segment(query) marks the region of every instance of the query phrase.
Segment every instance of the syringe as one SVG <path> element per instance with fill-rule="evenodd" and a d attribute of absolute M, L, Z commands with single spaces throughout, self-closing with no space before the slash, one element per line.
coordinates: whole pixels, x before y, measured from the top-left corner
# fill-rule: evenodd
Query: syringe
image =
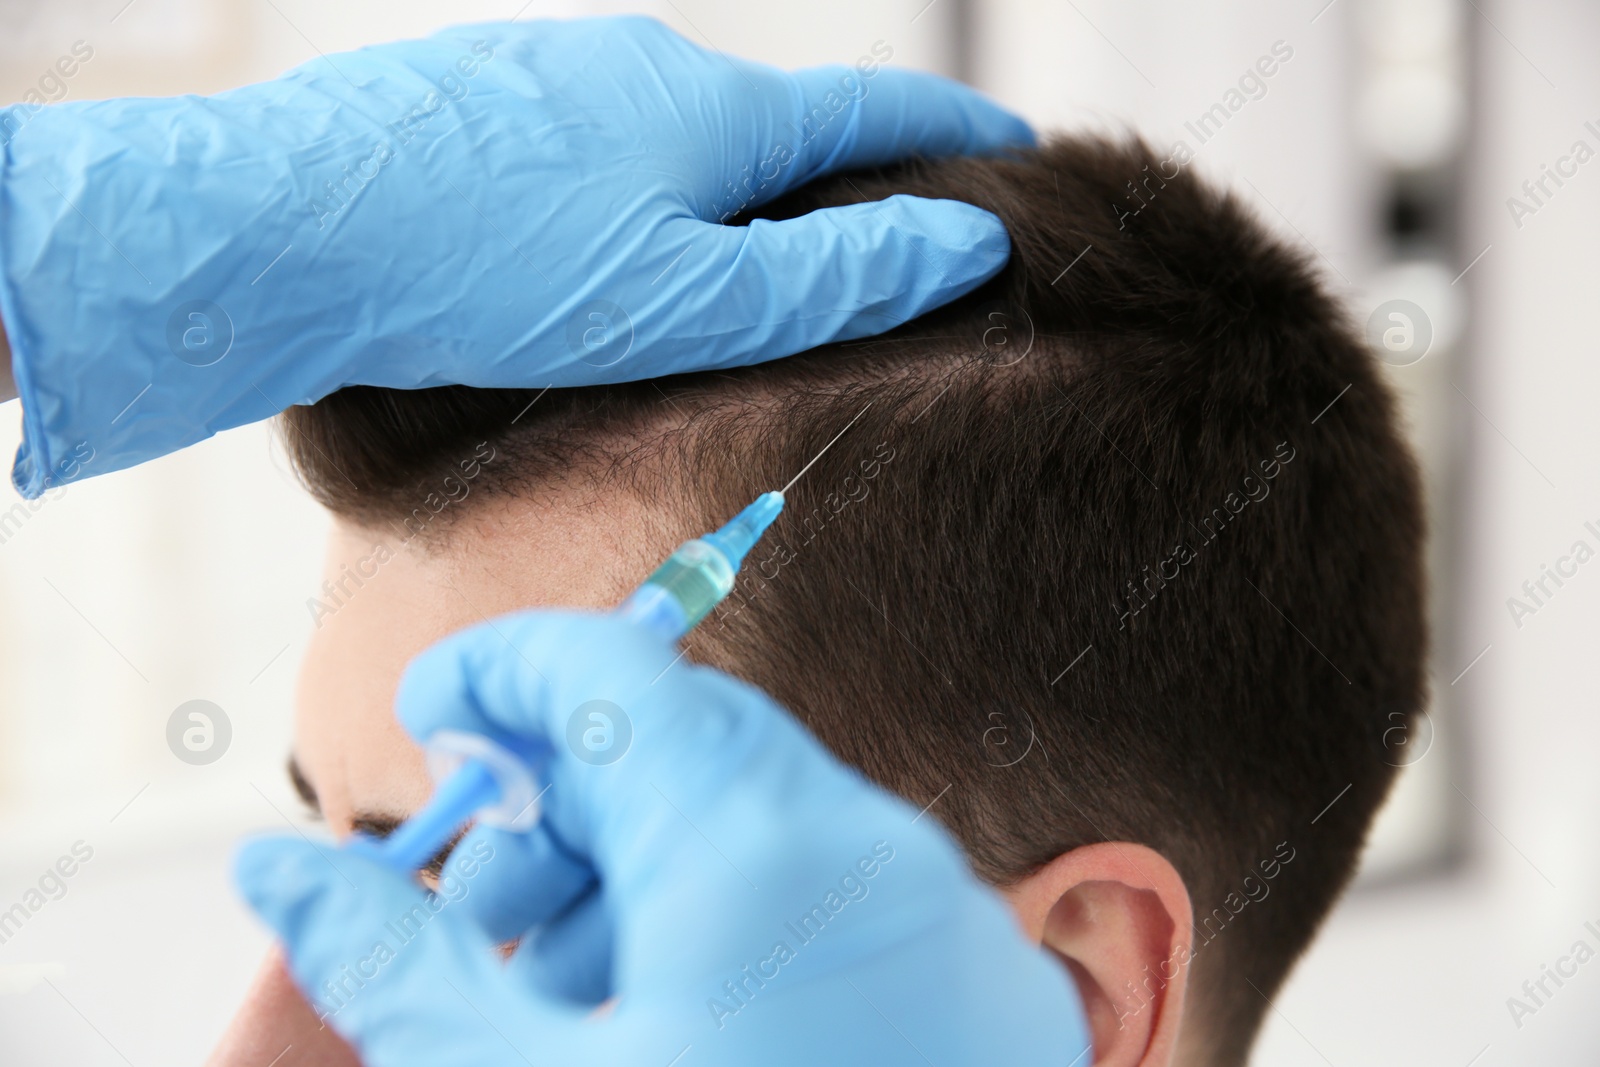
<path fill-rule="evenodd" d="M 438 731 L 427 742 L 428 767 L 438 785 L 431 800 L 382 841 L 369 841 L 360 851 L 401 873 L 415 873 L 436 857 L 471 818 L 484 825 L 519 831 L 530 830 L 539 818 L 537 775 L 551 751 L 547 743 L 525 754 L 516 754 L 490 738 L 465 732 Z M 763 494 L 721 529 L 684 543 L 616 610 L 617 615 L 669 640 L 682 639 L 730 593 L 744 557 L 785 506 L 781 491 Z"/>

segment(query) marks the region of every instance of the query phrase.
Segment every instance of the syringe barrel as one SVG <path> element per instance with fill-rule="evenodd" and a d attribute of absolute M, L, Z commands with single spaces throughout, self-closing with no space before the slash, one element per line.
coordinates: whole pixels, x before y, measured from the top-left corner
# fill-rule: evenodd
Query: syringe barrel
<path fill-rule="evenodd" d="M 697 538 L 683 544 L 657 568 L 617 611 L 620 616 L 671 640 L 683 637 L 709 614 L 733 589 L 736 570 L 721 550 L 704 539 Z"/>

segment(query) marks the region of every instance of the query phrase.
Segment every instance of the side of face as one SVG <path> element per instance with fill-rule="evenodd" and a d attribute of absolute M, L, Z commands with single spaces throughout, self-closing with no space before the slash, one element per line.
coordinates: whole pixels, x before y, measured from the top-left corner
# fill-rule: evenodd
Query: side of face
<path fill-rule="evenodd" d="M 339 520 L 331 532 L 320 590 L 317 625 L 301 668 L 296 692 L 294 758 L 335 835 L 344 836 L 363 817 L 403 818 L 426 801 L 432 786 L 420 750 L 395 720 L 392 703 L 403 671 L 413 657 L 446 635 L 519 609 L 551 606 L 608 609 L 647 574 L 655 537 L 639 504 L 621 494 L 596 497 L 549 494 L 532 500 L 484 500 L 447 531 L 445 541 L 406 544 L 394 533 Z"/>
<path fill-rule="evenodd" d="M 619 601 L 670 548 L 642 507 L 628 496 L 572 494 L 513 501 L 481 500 L 438 541 L 406 540 L 404 529 L 382 530 L 336 518 L 312 602 L 316 623 L 297 681 L 293 753 L 295 767 L 335 837 L 342 840 L 354 830 L 370 831 L 402 820 L 424 803 L 433 790 L 422 752 L 393 715 L 393 702 L 404 668 L 418 653 L 449 634 L 518 609 L 547 606 L 605 609 Z M 243 1004 L 207 1063 L 211 1067 L 359 1067 L 358 1058 L 297 991 L 276 951 L 263 961 Z"/>

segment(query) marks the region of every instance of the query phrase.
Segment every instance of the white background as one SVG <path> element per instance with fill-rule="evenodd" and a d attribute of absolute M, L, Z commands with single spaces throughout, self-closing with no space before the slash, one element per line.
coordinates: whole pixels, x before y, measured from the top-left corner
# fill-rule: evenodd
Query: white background
<path fill-rule="evenodd" d="M 1600 566 L 1585 568 L 1537 615 L 1514 626 L 1505 602 L 1600 518 L 1592 471 L 1600 447 L 1594 329 L 1600 162 L 1587 165 L 1519 228 L 1505 206 L 1521 185 L 1600 123 L 1600 12 L 1577 0 L 1182 2 L 1178 0 L 897 0 L 743 4 L 706 0 L 627 5 L 530 2 L 521 18 L 626 9 L 650 11 L 708 46 L 788 66 L 855 59 L 880 39 L 894 46 L 894 64 L 962 74 L 1041 126 L 1135 128 L 1165 146 L 1214 102 L 1279 39 L 1295 55 L 1200 153 L 1204 172 L 1236 189 L 1289 238 L 1312 246 L 1358 317 L 1384 295 L 1378 201 L 1382 166 L 1362 104 L 1375 61 L 1398 47 L 1381 12 L 1452 19 L 1472 108 L 1460 165 L 1459 227 L 1445 277 L 1472 266 L 1428 311 L 1461 327 L 1461 340 L 1394 374 L 1427 462 L 1435 509 L 1439 628 L 1435 748 L 1413 768 L 1375 843 L 1362 884 L 1347 898 L 1273 1007 L 1257 1064 L 1589 1065 L 1600 1059 L 1600 962 L 1584 968 L 1537 1014 L 1514 1025 L 1505 1001 L 1600 919 L 1600 736 L 1593 680 Z M 301 819 L 283 776 L 293 675 L 307 635 L 326 521 L 286 475 L 263 427 L 241 429 L 139 470 L 72 485 L 0 545 L 0 910 L 81 839 L 95 855 L 0 953 L 0 1057 L 7 1065 L 175 1064 L 200 1060 L 221 1029 L 266 941 L 228 887 L 228 853 L 240 834 Z M 0 2 L 0 100 L 16 100 L 79 39 L 96 52 L 69 84 L 69 98 L 213 91 L 271 76 L 315 56 L 454 23 L 517 16 L 523 0 L 331 4 L 297 0 L 70 0 L 45 5 Z M 208 768 L 182 765 L 165 748 L 165 721 L 178 704 L 199 697 L 223 706 L 236 732 L 227 756 Z M 16 405 L 0 418 L 0 446 L 16 446 Z"/>

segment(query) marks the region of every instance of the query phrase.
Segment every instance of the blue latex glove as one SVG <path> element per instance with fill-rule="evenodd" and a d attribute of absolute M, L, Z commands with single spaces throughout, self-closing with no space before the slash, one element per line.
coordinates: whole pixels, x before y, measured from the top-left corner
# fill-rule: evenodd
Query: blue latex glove
<path fill-rule="evenodd" d="M 402 682 L 397 708 L 406 727 L 421 740 L 440 728 L 465 729 L 509 742 L 541 737 L 554 746 L 541 825 L 529 836 L 475 830 L 448 863 L 449 892 L 431 901 L 416 885 L 349 850 L 320 849 L 298 838 L 254 842 L 240 856 L 237 877 L 252 904 L 283 940 L 295 980 L 371 1067 L 622 1064 L 772 1065 L 776 1066 L 1087 1064 L 1088 1033 L 1066 969 L 1026 942 L 998 895 L 972 878 L 956 846 L 935 822 L 846 769 L 764 694 L 716 671 L 677 661 L 676 648 L 613 618 L 527 612 L 457 634 L 419 656 Z M 588 726 L 594 700 L 633 735 L 622 758 L 601 766 L 572 736 L 573 722 Z M 508 965 L 496 958 L 493 942 L 535 927 Z M 585 1005 L 599 994 L 618 997 L 613 1012 L 596 1020 Z"/>
<path fill-rule="evenodd" d="M 716 222 L 829 170 L 885 163 L 903 156 L 997 151 L 1033 138 L 1025 124 L 953 81 L 882 67 L 883 46 L 856 65 L 788 73 L 703 50 L 650 19 L 628 18 L 472 26 L 312 61 L 277 80 L 204 98 L 131 99 L 0 109 L 0 301 L 26 420 L 13 481 L 30 497 L 57 481 L 126 467 L 355 383 L 410 388 L 452 383 L 488 387 L 575 386 L 742 365 L 885 330 L 972 289 L 1003 266 L 1010 242 L 996 217 L 965 204 L 900 197 L 742 229 Z"/>

